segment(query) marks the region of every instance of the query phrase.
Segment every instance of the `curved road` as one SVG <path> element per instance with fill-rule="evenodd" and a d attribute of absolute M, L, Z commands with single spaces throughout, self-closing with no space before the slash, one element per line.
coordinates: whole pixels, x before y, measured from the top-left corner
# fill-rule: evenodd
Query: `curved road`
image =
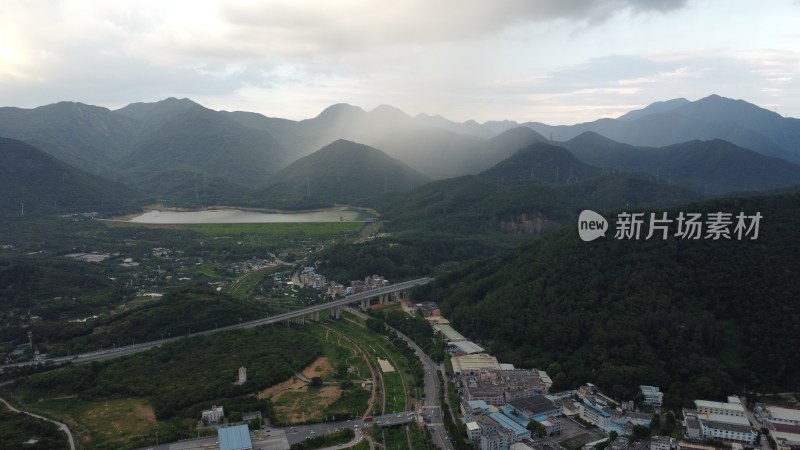
<path fill-rule="evenodd" d="M 440 388 L 439 379 L 436 373 L 440 370 L 440 366 L 433 361 L 414 341 L 399 331 L 392 327 L 387 325 L 387 327 L 408 343 L 414 351 L 422 363 L 425 371 L 424 389 L 425 393 L 425 399 L 422 414 L 427 415 L 429 410 L 431 420 L 427 427 L 431 430 L 432 438 L 438 447 L 448 450 L 453 450 L 452 444 L 447 438 L 447 433 L 441 418 L 441 408 L 439 404 L 439 392 Z M 368 316 L 352 308 L 346 308 L 355 315 L 366 319 Z"/>
<path fill-rule="evenodd" d="M 48 418 L 30 412 L 18 410 L 11 405 L 4 399 L 0 397 L 0 401 L 4 404 L 13 412 L 17 412 L 26 414 L 33 417 L 54 423 L 56 425 L 67 435 L 70 447 L 71 450 L 76 450 L 75 442 L 72 434 L 68 427 L 64 424 Z"/>

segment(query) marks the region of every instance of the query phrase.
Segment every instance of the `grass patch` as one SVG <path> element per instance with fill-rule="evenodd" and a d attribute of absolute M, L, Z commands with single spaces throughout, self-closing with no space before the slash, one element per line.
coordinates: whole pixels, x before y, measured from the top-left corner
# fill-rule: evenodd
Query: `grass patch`
<path fill-rule="evenodd" d="M 348 232 L 358 232 L 364 224 L 360 222 L 328 222 L 320 223 L 316 222 L 304 223 L 254 223 L 210 224 L 145 224 L 126 222 L 104 222 L 110 227 L 138 227 L 174 229 L 191 231 L 210 236 L 219 236 L 240 234 L 264 234 L 290 236 L 300 235 L 319 236 Z"/>
<path fill-rule="evenodd" d="M 407 410 L 406 396 L 413 393 L 414 386 L 413 379 L 407 359 L 394 348 L 393 344 L 383 336 L 372 332 L 358 323 L 351 321 L 352 315 L 344 314 L 341 320 L 327 322 L 331 326 L 351 338 L 367 351 L 369 359 L 376 370 L 380 370 L 377 361 L 377 357 L 389 359 L 396 371 L 382 374 L 386 395 L 386 405 L 385 412 L 399 412 Z M 403 390 L 404 380 L 408 392 Z"/>

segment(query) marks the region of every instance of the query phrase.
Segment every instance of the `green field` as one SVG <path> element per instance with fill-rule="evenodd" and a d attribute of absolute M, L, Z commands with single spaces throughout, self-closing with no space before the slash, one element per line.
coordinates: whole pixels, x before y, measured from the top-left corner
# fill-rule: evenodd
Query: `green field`
<path fill-rule="evenodd" d="M 370 360 L 373 366 L 380 370 L 377 361 L 378 357 L 388 360 L 396 370 L 393 372 L 381 373 L 385 390 L 386 399 L 385 412 L 395 412 L 406 411 L 409 407 L 405 399 L 414 395 L 414 381 L 405 356 L 398 352 L 389 341 L 382 336 L 369 331 L 362 325 L 363 320 L 354 317 L 350 314 L 344 313 L 340 321 L 330 322 L 331 326 L 353 339 L 369 352 Z"/>
<path fill-rule="evenodd" d="M 363 222 L 320 222 L 298 223 L 242 223 L 220 224 L 146 224 L 127 222 L 119 222 L 109 221 L 105 223 L 110 227 L 138 227 L 185 230 L 192 231 L 210 236 L 216 236 L 242 234 L 269 234 L 279 236 L 293 236 L 298 235 L 321 236 L 349 232 L 356 232 L 362 228 Z"/>

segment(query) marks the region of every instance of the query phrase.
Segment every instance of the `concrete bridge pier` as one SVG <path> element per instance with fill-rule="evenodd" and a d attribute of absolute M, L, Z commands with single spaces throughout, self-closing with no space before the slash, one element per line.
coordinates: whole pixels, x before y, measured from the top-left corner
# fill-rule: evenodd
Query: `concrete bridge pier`
<path fill-rule="evenodd" d="M 368 307 L 368 304 L 369 300 L 365 298 L 361 300 L 361 307 L 362 311 L 366 311 Z"/>
<path fill-rule="evenodd" d="M 320 321 L 320 313 L 321 312 L 317 311 L 312 314 L 312 320 L 318 322 Z"/>
<path fill-rule="evenodd" d="M 333 316 L 335 319 L 339 319 L 341 314 L 341 312 L 340 307 L 335 307 L 333 310 Z"/>
<path fill-rule="evenodd" d="M 384 305 L 388 303 L 388 294 L 383 294 L 379 296 L 379 303 L 382 305 Z"/>

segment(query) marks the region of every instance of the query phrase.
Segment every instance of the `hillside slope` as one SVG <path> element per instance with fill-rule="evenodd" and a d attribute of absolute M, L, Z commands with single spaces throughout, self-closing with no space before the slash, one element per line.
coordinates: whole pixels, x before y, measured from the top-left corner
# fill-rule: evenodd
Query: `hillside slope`
<path fill-rule="evenodd" d="M 114 213 L 138 211 L 137 199 L 140 195 L 118 183 L 109 181 L 70 166 L 56 159 L 44 152 L 28 144 L 14 139 L 0 138 L 0 193 L 0 212 L 4 215 L 21 215 L 24 209 L 25 215 L 33 215 L 51 213 L 93 212 Z"/>
<path fill-rule="evenodd" d="M 428 295 L 441 300 L 443 311 L 461 332 L 487 346 L 500 360 L 526 367 L 546 367 L 559 389 L 591 380 L 616 398 L 632 398 L 639 384 L 660 385 L 670 408 L 680 407 L 697 398 L 720 398 L 745 386 L 759 392 L 796 389 L 800 380 L 800 364 L 795 350 L 800 344 L 800 270 L 795 259 L 800 250 L 800 193 L 758 198 L 722 199 L 691 204 L 667 210 L 670 218 L 681 212 L 711 213 L 716 211 L 763 215 L 757 240 L 663 239 L 620 240 L 613 238 L 614 221 L 609 221 L 612 233 L 591 243 L 579 240 L 575 224 L 504 254 L 439 277 Z"/>

